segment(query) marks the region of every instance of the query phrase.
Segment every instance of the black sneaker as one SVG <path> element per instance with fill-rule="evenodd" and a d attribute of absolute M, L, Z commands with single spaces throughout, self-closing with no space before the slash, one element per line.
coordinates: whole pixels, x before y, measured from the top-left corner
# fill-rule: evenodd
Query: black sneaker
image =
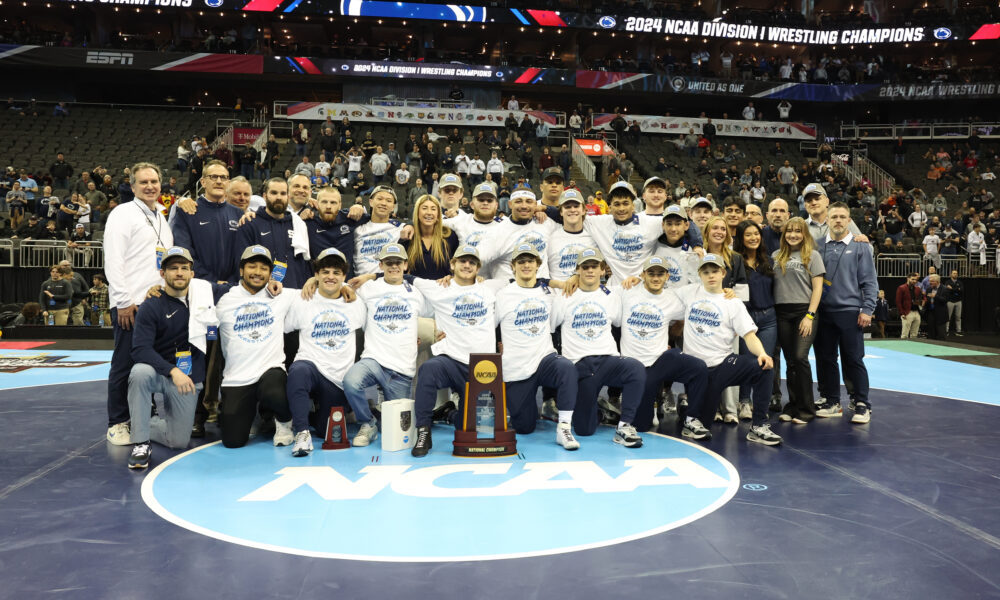
<path fill-rule="evenodd" d="M 457 409 L 456 405 L 450 400 L 434 410 L 432 416 L 432 421 L 435 423 L 446 423 L 450 424 L 452 415 Z"/>
<path fill-rule="evenodd" d="M 151 445 L 148 441 L 146 442 L 134 444 L 129 458 L 128 465 L 130 469 L 147 469 L 151 455 Z"/>
<path fill-rule="evenodd" d="M 204 438 L 206 435 L 205 424 L 195 422 L 192 427 L 191 438 Z"/>
<path fill-rule="evenodd" d="M 429 426 L 422 426 L 417 428 L 416 435 L 417 436 L 416 443 L 410 454 L 414 457 L 422 457 L 427 455 L 432 446 L 431 427 Z"/>
<path fill-rule="evenodd" d="M 771 398 L 769 406 L 769 412 L 774 412 L 779 413 L 782 411 L 782 407 L 781 396 L 777 394 L 773 394 Z"/>

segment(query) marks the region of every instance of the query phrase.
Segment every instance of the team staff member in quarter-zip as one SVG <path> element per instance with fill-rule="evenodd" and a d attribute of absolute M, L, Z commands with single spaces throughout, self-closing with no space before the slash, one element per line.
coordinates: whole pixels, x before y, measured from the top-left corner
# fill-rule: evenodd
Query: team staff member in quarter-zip
<path fill-rule="evenodd" d="M 212 283 L 194 279 L 193 258 L 187 249 L 175 246 L 167 250 L 162 261 L 161 275 L 164 281 L 163 294 L 146 299 L 137 312 L 131 353 L 135 363 L 129 374 L 128 392 L 133 446 L 128 465 L 133 469 L 143 469 L 148 466 L 151 454 L 151 441 L 173 448 L 184 448 L 190 440 L 198 393 L 204 381 L 206 369 L 205 351 L 208 327 L 218 327 Z M 163 394 L 163 406 L 156 416 L 149 416 L 154 393 Z"/>
<path fill-rule="evenodd" d="M 197 278 L 216 283 L 236 281 L 236 262 L 233 248 L 238 247 L 235 237 L 243 212 L 226 201 L 226 189 L 229 182 L 228 168 L 221 161 L 213 160 L 206 164 L 202 171 L 201 184 L 205 193 L 195 201 L 188 199 L 178 201 L 177 206 L 171 213 L 170 223 L 176 245 L 189 249 L 194 260 L 193 270 Z"/>
<path fill-rule="evenodd" d="M 236 233 L 235 248 L 244 248 L 255 245 L 261 245 L 268 249 L 273 261 L 272 277 L 287 287 L 301 288 L 310 276 L 308 264 L 309 257 L 308 237 L 305 225 L 297 215 L 289 214 L 286 210 L 288 206 L 288 184 L 283 178 L 273 178 L 264 182 L 265 207 L 258 209 L 257 216 L 241 225 Z M 241 265 L 243 261 L 236 261 Z"/>
<path fill-rule="evenodd" d="M 122 204 L 109 213 L 104 235 L 105 273 L 109 283 L 109 294 L 115 342 L 108 379 L 108 441 L 115 445 L 127 445 L 131 443 L 129 428 L 128 377 L 134 363 L 131 356 L 132 346 L 132 329 L 136 312 L 150 287 L 161 283 L 160 262 L 166 249 L 173 246 L 173 235 L 159 208 L 162 175 L 159 167 L 152 163 L 140 162 L 131 167 L 134 202 Z"/>

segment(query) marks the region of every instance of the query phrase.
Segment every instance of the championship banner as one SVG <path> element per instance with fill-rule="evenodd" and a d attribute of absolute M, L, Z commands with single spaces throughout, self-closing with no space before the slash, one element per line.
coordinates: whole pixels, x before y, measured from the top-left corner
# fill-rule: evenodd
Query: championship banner
<path fill-rule="evenodd" d="M 766 121 L 753 121 L 728 119 L 712 119 L 718 136 L 768 138 L 787 140 L 816 140 L 817 131 L 813 125 L 801 123 Z M 700 134 L 706 119 L 687 117 L 664 117 L 640 115 L 623 115 L 627 122 L 636 121 L 640 124 L 641 131 L 651 133 L 660 133 L 672 135 L 686 135 L 692 127 L 695 133 Z M 614 114 L 600 113 L 593 116 L 594 129 L 611 129 L 610 123 L 617 116 Z"/>
<path fill-rule="evenodd" d="M 358 104 L 301 102 L 286 105 L 285 116 L 292 120 L 323 121 L 329 116 L 336 122 L 347 116 L 352 121 L 383 123 L 419 124 L 424 125 L 492 127 L 502 128 L 507 117 L 511 114 L 520 122 L 526 114 L 532 118 L 545 121 L 553 128 L 560 128 L 555 113 L 540 111 L 512 111 L 504 110 L 392 107 Z"/>

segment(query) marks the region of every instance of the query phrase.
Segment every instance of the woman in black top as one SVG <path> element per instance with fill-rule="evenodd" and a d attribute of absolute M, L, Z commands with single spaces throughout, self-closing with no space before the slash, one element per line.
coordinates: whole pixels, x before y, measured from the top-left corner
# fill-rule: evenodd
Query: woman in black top
<path fill-rule="evenodd" d="M 743 258 L 749 285 L 749 300 L 746 304 L 749 314 L 758 328 L 756 334 L 768 355 L 773 357 L 777 338 L 777 322 L 773 292 L 774 272 L 771 258 L 764 247 L 762 230 L 758 224 L 750 220 L 742 222 L 737 226 L 734 241 L 734 251 Z M 746 420 L 752 419 L 750 386 L 741 386 L 740 391 L 739 418 Z M 750 354 L 742 339 L 740 345 L 740 354 Z M 760 400 L 765 407 L 770 402 L 770 398 Z"/>
<path fill-rule="evenodd" d="M 409 241 L 404 243 L 408 254 L 409 274 L 418 277 L 436 280 L 451 274 L 450 261 L 458 244 L 458 237 L 456 233 L 443 225 L 441 206 L 438 199 L 428 194 L 417 199 L 413 211 L 414 237 Z"/>

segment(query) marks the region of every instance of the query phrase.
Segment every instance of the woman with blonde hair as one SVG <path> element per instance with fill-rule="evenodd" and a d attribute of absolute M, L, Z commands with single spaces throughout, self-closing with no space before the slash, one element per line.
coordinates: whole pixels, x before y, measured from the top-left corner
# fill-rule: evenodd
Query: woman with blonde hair
<path fill-rule="evenodd" d="M 437 198 L 428 193 L 416 199 L 412 215 L 414 234 L 412 240 L 404 243 L 407 249 L 410 275 L 427 279 L 439 279 L 451 274 L 450 262 L 458 243 L 458 236 L 454 231 L 443 225 L 441 204 Z"/>
<path fill-rule="evenodd" d="M 787 364 L 787 388 L 789 401 L 784 407 L 778 420 L 805 423 L 815 418 L 816 408 L 813 395 L 812 371 L 807 357 L 816 332 L 814 320 L 821 299 L 825 269 L 821 253 L 817 251 L 807 223 L 802 218 L 796 217 L 786 222 L 782 229 L 779 249 L 773 253 L 774 263 L 774 290 L 775 308 L 778 324 L 778 340 Z"/>
<path fill-rule="evenodd" d="M 734 288 L 737 296 L 745 301 L 749 299 L 748 279 L 743 258 L 740 254 L 732 252 L 732 238 L 725 220 L 722 216 L 713 216 L 706 222 L 702 231 L 706 254 L 714 254 L 721 257 L 726 267 L 726 274 L 723 280 L 723 288 Z M 735 424 L 739 423 L 738 414 L 738 395 L 729 390 L 725 390 L 719 410 L 716 414 L 715 420 Z M 733 353 L 739 353 L 736 347 Z"/>

